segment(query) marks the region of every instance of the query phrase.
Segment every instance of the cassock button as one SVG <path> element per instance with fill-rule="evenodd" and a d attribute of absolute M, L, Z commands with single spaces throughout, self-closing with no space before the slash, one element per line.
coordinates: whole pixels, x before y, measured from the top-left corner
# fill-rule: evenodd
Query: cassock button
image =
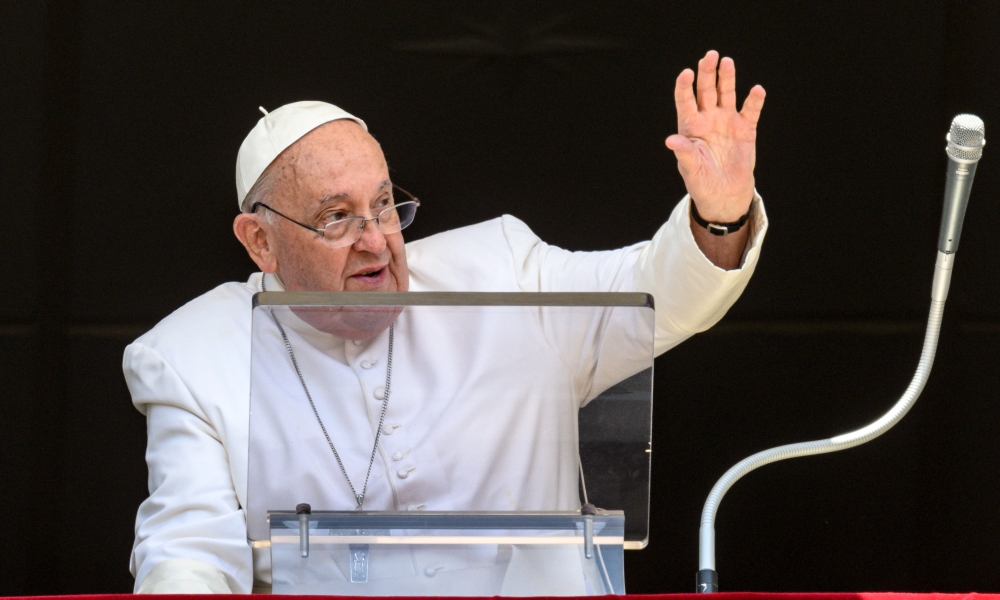
<path fill-rule="evenodd" d="M 377 365 L 378 361 L 376 358 L 371 360 L 363 360 L 359 365 L 364 369 L 369 369 Z"/>
<path fill-rule="evenodd" d="M 407 508 L 408 511 L 422 511 L 426 509 L 426 504 L 419 504 L 417 505 L 409 505 Z"/>
<path fill-rule="evenodd" d="M 383 400 L 385 396 L 385 390 L 384 386 L 378 386 L 373 390 L 373 394 L 376 399 Z"/>
<path fill-rule="evenodd" d="M 428 577 L 434 577 L 437 571 L 443 568 L 443 567 L 426 566 L 424 570 L 424 574 Z"/>
<path fill-rule="evenodd" d="M 394 461 L 398 461 L 403 459 L 410 451 L 410 449 L 408 449 L 404 451 L 397 451 L 392 454 L 392 458 Z"/>
<path fill-rule="evenodd" d="M 383 435 L 392 435 L 396 429 L 400 427 L 400 424 L 388 424 L 384 425 L 382 431 Z"/>
<path fill-rule="evenodd" d="M 416 467 L 410 467 L 402 468 L 397 471 L 397 476 L 401 479 L 406 479 L 412 472 L 416 470 Z"/>

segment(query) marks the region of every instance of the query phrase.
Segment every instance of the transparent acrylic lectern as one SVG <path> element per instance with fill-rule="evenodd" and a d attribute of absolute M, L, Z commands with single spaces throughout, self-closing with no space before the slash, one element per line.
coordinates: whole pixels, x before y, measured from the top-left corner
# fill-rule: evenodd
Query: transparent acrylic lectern
<path fill-rule="evenodd" d="M 265 578 L 269 559 L 273 593 L 345 595 L 420 595 L 517 596 L 625 594 L 623 550 L 644 548 L 648 535 L 654 317 L 652 297 L 638 293 L 270 293 L 256 294 L 253 306 L 246 526 L 258 577 Z"/>

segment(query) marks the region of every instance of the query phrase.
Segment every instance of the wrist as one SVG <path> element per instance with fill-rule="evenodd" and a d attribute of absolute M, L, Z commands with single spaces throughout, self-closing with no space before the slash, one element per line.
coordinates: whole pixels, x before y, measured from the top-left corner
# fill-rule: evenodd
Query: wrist
<path fill-rule="evenodd" d="M 755 192 L 752 188 L 748 193 L 722 198 L 697 197 L 689 193 L 692 205 L 696 205 L 701 216 L 708 221 L 718 223 L 735 221 L 745 214 L 755 199 Z"/>
<path fill-rule="evenodd" d="M 693 225 L 705 230 L 716 236 L 723 236 L 738 232 L 746 226 L 750 219 L 753 208 L 753 198 L 750 202 L 749 205 L 742 214 L 734 218 L 724 216 L 720 218 L 713 219 L 704 217 L 698 210 L 696 203 L 692 197 L 690 215 Z"/>

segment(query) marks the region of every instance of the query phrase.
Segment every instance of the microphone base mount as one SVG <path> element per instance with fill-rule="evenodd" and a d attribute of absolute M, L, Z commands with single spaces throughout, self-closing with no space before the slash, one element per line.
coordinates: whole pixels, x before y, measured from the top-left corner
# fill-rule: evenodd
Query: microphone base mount
<path fill-rule="evenodd" d="M 696 576 L 696 593 L 713 593 L 718 592 L 718 576 L 716 571 L 711 569 L 701 569 Z"/>

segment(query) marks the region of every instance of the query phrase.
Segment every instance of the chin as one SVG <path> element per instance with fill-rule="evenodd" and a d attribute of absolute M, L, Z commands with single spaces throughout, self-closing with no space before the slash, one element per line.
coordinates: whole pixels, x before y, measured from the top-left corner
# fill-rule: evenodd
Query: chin
<path fill-rule="evenodd" d="M 353 340 L 366 340 L 376 337 L 390 326 L 403 309 L 399 306 L 349 306 L 345 307 L 298 307 L 295 311 L 300 318 L 319 330 L 343 338 Z M 349 277 L 344 283 L 342 290 L 346 292 L 397 292 L 396 280 L 386 267 L 373 277 L 357 276 Z"/>
<path fill-rule="evenodd" d="M 401 312 L 403 307 L 397 306 L 379 306 L 377 307 L 346 307 L 341 312 L 341 323 L 343 330 L 341 337 L 356 340 L 365 340 L 375 337 L 390 326 Z"/>
<path fill-rule="evenodd" d="M 366 307 L 350 306 L 346 307 L 297 307 L 293 309 L 298 317 L 312 326 L 321 331 L 343 338 L 353 340 L 367 340 L 377 336 L 388 328 L 400 313 L 403 307 L 397 306 L 376 306 Z"/>

